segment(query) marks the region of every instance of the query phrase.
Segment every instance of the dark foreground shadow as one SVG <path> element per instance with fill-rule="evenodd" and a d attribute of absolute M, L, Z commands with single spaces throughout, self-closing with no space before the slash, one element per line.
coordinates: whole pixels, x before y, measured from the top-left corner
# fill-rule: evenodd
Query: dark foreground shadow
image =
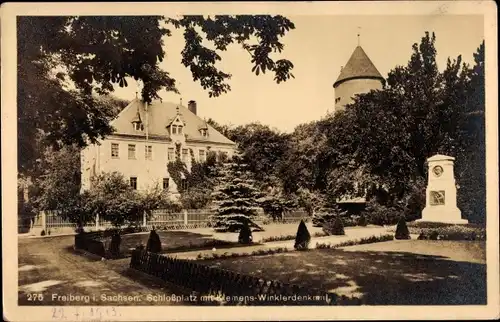
<path fill-rule="evenodd" d="M 422 255 L 404 252 L 349 251 L 325 249 L 281 254 L 277 255 L 205 261 L 200 262 L 260 277 L 277 280 L 310 288 L 312 293 L 318 290 L 330 291 L 363 298 L 363 302 L 368 305 L 486 305 L 486 265 L 477 263 L 452 261 L 440 256 Z"/>

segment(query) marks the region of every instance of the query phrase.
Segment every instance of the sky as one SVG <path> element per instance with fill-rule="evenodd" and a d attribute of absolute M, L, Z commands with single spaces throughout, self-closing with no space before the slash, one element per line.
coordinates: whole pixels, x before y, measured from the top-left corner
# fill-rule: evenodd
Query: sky
<path fill-rule="evenodd" d="M 418 44 L 427 31 L 436 33 L 437 60 L 439 69 L 445 68 L 447 57 L 455 58 L 461 54 L 464 62 L 473 64 L 473 54 L 484 38 L 484 26 L 483 15 L 457 15 L 409 16 L 396 15 L 386 16 L 345 16 L 323 15 L 321 16 L 287 16 L 297 27 L 282 38 L 285 48 L 279 57 L 289 59 L 294 65 L 293 73 L 296 78 L 280 84 L 274 82 L 272 73 L 261 74 L 257 76 L 251 72 L 252 65 L 248 54 L 238 45 L 233 45 L 225 52 L 221 52 L 222 61 L 218 66 L 233 76 L 229 81 L 231 91 L 216 98 L 209 98 L 208 93 L 198 83 L 193 81 L 190 71 L 181 64 L 181 54 L 184 44 L 182 30 L 171 29 L 173 36 L 165 38 L 166 58 L 159 66 L 176 79 L 180 95 L 163 90 L 159 93 L 163 100 L 178 103 L 181 98 L 185 106 L 189 100 L 196 100 L 199 116 L 213 119 L 222 124 L 242 125 L 252 122 L 259 122 L 285 132 L 291 132 L 299 124 L 320 119 L 333 110 L 334 102 L 334 94 L 333 83 L 339 75 L 341 66 L 345 65 L 358 43 L 358 31 L 360 44 L 382 75 L 386 77 L 389 71 L 398 65 L 406 65 L 411 55 L 413 42 Z M 114 95 L 124 99 L 133 100 L 141 86 L 132 80 L 127 88 L 116 88 Z"/>

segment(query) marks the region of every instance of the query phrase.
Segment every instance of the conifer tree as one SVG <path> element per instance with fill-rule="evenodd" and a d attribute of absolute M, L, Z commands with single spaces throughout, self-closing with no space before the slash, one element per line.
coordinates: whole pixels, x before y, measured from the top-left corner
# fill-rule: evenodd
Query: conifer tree
<path fill-rule="evenodd" d="M 306 225 L 305 224 L 304 220 L 301 220 L 300 224 L 299 224 L 295 240 L 294 248 L 297 250 L 304 250 L 308 249 L 311 237 Z"/>
<path fill-rule="evenodd" d="M 409 230 L 407 226 L 406 221 L 404 217 L 401 217 L 398 222 L 395 234 L 395 238 L 399 240 L 404 239 L 411 239 Z"/>
<path fill-rule="evenodd" d="M 239 153 L 234 155 L 230 162 L 223 164 L 221 171 L 221 177 L 212 196 L 215 213 L 212 219 L 214 223 L 213 227 L 218 231 L 238 232 L 246 223 L 250 227 L 261 229 L 253 220 L 257 213 L 258 206 L 257 201 L 262 195 L 256 186 L 242 155 Z"/>

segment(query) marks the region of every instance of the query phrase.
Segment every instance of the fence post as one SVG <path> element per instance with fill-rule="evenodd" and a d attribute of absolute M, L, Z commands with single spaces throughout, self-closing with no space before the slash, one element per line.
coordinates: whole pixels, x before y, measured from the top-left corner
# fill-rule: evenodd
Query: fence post
<path fill-rule="evenodd" d="M 146 227 L 147 225 L 147 215 L 145 210 L 143 213 L 143 227 Z"/>
<path fill-rule="evenodd" d="M 47 229 L 46 225 L 47 227 L 46 217 L 46 213 L 45 211 L 41 211 L 41 216 L 42 226 L 42 230 L 46 230 L 45 231 L 47 234 Z"/>
<path fill-rule="evenodd" d="M 95 226 L 96 230 L 99 230 L 99 214 L 96 214 L 95 221 Z"/>
<path fill-rule="evenodd" d="M 188 223 L 188 212 L 185 208 L 185 210 L 183 210 L 184 220 L 184 225 L 187 225 Z"/>

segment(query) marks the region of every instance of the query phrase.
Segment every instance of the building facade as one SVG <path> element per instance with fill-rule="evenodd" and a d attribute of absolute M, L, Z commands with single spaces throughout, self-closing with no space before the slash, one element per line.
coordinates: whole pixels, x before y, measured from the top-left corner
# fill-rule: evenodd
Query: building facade
<path fill-rule="evenodd" d="M 164 189 L 175 194 L 179 191 L 176 184 L 171 178 L 167 166 L 169 162 L 179 159 L 183 161 L 190 170 L 192 160 L 205 161 L 209 153 L 214 152 L 219 156 L 231 157 L 236 150 L 236 144 L 217 131 L 197 115 L 196 101 L 190 101 L 187 108 L 174 103 L 155 101 L 150 104 L 146 104 L 138 98 L 125 107 L 111 124 L 115 130 L 113 134 L 95 144 L 87 146 L 81 153 L 82 190 L 91 189 L 91 178 L 99 173 L 116 171 L 122 173 L 134 189 L 145 190 L 159 185 Z"/>
<path fill-rule="evenodd" d="M 333 85 L 335 93 L 335 112 L 345 109 L 345 106 L 353 102 L 353 99 L 356 94 L 368 93 L 372 90 L 382 89 L 383 85 L 384 79 L 365 52 L 361 46 L 357 46 L 344 68 L 343 66 L 339 75 Z"/>

